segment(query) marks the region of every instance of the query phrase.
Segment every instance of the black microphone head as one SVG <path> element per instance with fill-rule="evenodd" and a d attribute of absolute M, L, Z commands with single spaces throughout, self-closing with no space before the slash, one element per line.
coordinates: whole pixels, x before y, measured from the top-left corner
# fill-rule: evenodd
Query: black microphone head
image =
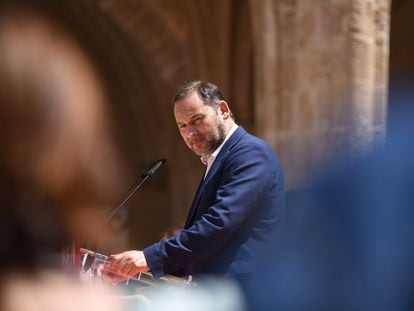
<path fill-rule="evenodd" d="M 142 174 L 142 177 L 149 177 L 153 176 L 158 169 L 166 162 L 166 159 L 161 159 L 156 162 L 150 167 Z"/>

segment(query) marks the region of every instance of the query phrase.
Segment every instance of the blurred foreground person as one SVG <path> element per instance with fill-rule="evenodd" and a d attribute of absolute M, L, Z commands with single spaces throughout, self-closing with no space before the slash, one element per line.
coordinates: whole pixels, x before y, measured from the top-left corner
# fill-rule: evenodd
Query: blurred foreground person
<path fill-rule="evenodd" d="M 95 71 L 78 43 L 54 21 L 29 7 L 1 3 L 0 11 L 0 245 L 0 310 L 119 310 L 118 302 L 106 300 L 106 289 L 86 288 L 77 283 L 76 255 L 61 250 L 72 248 L 72 241 L 92 238 L 99 227 L 92 221 L 102 208 L 107 206 L 116 173 L 115 154 L 109 141 L 103 103 L 105 97 Z M 62 271 L 66 268 L 72 271 L 72 277 Z M 106 171 L 112 178 L 107 178 Z"/>
<path fill-rule="evenodd" d="M 386 144 L 359 161 L 338 164 L 336 169 L 320 181 L 311 189 L 289 195 L 287 200 L 288 216 L 288 232 L 283 242 L 274 248 L 273 256 L 269 257 L 268 267 L 262 274 L 261 281 L 250 298 L 251 310 L 413 310 L 414 306 L 414 148 L 413 140 L 414 126 L 413 96 L 398 99 L 411 104 L 392 108 L 392 115 L 389 126 Z"/>

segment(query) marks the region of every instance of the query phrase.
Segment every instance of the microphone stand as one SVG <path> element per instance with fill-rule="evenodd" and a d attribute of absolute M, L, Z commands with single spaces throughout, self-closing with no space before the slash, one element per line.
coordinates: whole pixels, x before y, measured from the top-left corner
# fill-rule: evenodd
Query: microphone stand
<path fill-rule="evenodd" d="M 128 191 L 119 201 L 108 213 L 105 222 L 105 224 L 109 223 L 109 222 L 112 218 L 124 205 L 132 196 L 149 178 L 150 177 L 155 174 L 155 173 L 166 161 L 165 159 L 161 159 L 156 162 L 150 167 L 142 174 L 140 179 L 134 183 Z"/>
<path fill-rule="evenodd" d="M 115 206 L 107 213 L 106 219 L 104 225 L 108 224 L 113 217 L 124 205 L 132 196 L 145 182 L 149 177 L 150 176 L 145 176 L 140 179 L 134 183 L 134 184 Z"/>
<path fill-rule="evenodd" d="M 153 176 L 158 169 L 166 162 L 166 159 L 160 159 L 148 168 L 141 176 L 141 178 L 134 183 L 127 192 L 118 202 L 107 214 L 106 219 L 103 225 L 107 225 L 113 217 L 125 204 L 133 195 L 137 190 L 141 188 L 144 183 L 152 176 Z M 81 265 L 84 271 L 88 270 L 96 259 L 103 261 L 107 260 L 107 256 L 91 251 L 87 249 L 82 249 L 84 255 L 81 261 Z M 96 249 L 93 246 L 92 249 Z"/>

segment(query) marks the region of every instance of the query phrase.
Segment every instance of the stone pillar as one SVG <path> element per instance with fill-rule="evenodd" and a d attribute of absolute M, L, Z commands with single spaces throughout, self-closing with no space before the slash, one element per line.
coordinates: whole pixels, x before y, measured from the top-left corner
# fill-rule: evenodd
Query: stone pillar
<path fill-rule="evenodd" d="M 384 135 L 388 62 L 389 12 L 390 0 L 339 0 L 319 1 L 297 0 L 250 0 L 253 35 L 254 67 L 255 128 L 257 134 L 267 140 L 278 151 L 285 169 L 288 189 L 304 186 L 309 183 L 324 166 L 337 155 L 348 153 L 354 154 L 371 148 L 376 138 Z"/>

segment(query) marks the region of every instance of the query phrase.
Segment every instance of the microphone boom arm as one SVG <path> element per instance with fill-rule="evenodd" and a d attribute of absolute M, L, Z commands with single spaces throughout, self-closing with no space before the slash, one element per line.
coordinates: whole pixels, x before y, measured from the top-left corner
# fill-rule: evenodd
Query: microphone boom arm
<path fill-rule="evenodd" d="M 150 177 L 154 175 L 155 173 L 166 161 L 165 159 L 160 159 L 152 165 L 142 174 L 140 179 L 135 182 L 124 196 L 119 201 L 108 213 L 105 222 L 106 225 L 112 218 L 125 204 L 133 195 L 149 178 Z"/>

